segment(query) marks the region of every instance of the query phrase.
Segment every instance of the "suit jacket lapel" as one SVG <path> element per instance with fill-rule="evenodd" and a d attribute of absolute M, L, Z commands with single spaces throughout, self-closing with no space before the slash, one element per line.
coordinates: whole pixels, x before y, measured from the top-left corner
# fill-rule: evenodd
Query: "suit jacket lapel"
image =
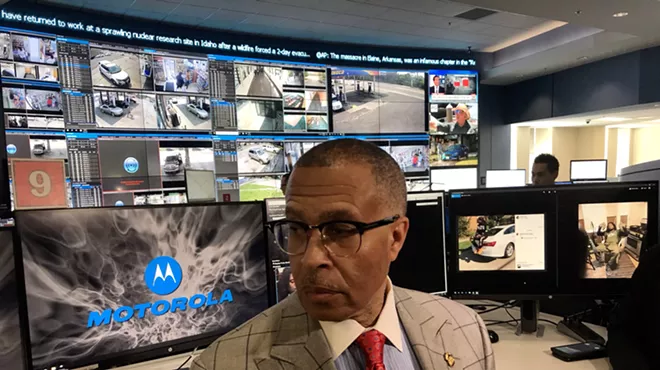
<path fill-rule="evenodd" d="M 326 338 L 318 322 L 307 315 L 296 295 L 292 295 L 287 305 L 282 310 L 279 330 L 270 352 L 271 357 L 288 363 L 299 369 L 312 369 L 335 370 L 332 353 Z M 263 368 L 268 368 L 267 363 L 263 363 Z M 262 368 L 261 363 L 258 368 Z"/>
<path fill-rule="evenodd" d="M 453 340 L 454 330 L 453 324 L 450 316 L 438 316 L 436 312 L 432 313 L 424 307 L 425 302 L 421 302 L 413 298 L 404 290 L 394 287 L 395 300 L 398 314 L 410 344 L 422 368 L 426 370 L 432 369 L 436 370 L 443 369 L 462 369 L 460 358 L 454 358 L 455 362 L 451 367 L 445 358 L 445 354 L 456 354 Z M 435 298 L 430 297 L 429 302 Z"/>

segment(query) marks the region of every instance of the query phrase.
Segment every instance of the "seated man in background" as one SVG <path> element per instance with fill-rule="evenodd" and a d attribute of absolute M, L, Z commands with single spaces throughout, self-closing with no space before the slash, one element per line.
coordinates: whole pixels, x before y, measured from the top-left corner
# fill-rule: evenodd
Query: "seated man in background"
<path fill-rule="evenodd" d="M 556 157 L 550 154 L 541 154 L 535 158 L 532 169 L 532 184 L 536 186 L 553 186 L 558 175 L 559 167 L 559 162 Z"/>
<path fill-rule="evenodd" d="M 660 358 L 657 353 L 660 346 L 660 287 L 660 247 L 656 246 L 640 256 L 640 263 L 632 277 L 630 291 L 628 295 L 614 311 L 608 329 L 608 349 L 610 360 L 614 370 L 653 370 L 660 369 Z"/>
<path fill-rule="evenodd" d="M 447 299 L 393 286 L 387 276 L 391 261 L 395 260 L 405 240 L 408 229 L 406 184 L 403 174 L 392 157 L 374 144 L 362 140 L 342 139 L 329 141 L 315 147 L 301 157 L 290 176 L 286 199 L 286 218 L 268 224 L 276 240 L 289 239 L 280 245 L 289 255 L 297 292 L 216 341 L 193 362 L 192 370 L 276 369 L 325 370 L 372 369 L 457 369 L 490 370 L 495 368 L 493 354 L 487 331 L 480 317 L 471 309 Z"/>

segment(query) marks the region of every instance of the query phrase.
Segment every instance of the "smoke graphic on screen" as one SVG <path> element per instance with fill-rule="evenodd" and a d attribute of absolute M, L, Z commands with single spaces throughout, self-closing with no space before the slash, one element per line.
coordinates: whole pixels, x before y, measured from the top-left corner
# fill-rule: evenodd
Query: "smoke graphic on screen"
<path fill-rule="evenodd" d="M 10 231 L 4 231 L 0 233 L 0 363 L 2 368 L 17 370 L 23 369 L 21 343 L 18 308 L 16 280 L 14 264 L 12 236 Z"/>
<path fill-rule="evenodd" d="M 135 209 L 114 209 L 39 211 L 19 214 L 17 220 L 22 237 L 33 357 L 34 365 L 40 367 L 62 364 L 86 364 L 115 355 L 119 352 L 208 333 L 223 334 L 267 308 L 267 284 L 261 206 L 253 204 L 236 205 Z M 125 322 L 87 328 L 89 312 L 150 302 L 213 292 L 214 299 L 219 299 L 226 288 L 231 290 L 234 301 L 195 310 L 190 309 L 155 317 L 149 310 L 142 320 L 136 316 Z M 162 255 L 171 256 L 181 265 L 183 276 L 180 287 L 169 296 L 158 296 L 149 290 L 144 281 L 144 269 L 152 259 Z"/>

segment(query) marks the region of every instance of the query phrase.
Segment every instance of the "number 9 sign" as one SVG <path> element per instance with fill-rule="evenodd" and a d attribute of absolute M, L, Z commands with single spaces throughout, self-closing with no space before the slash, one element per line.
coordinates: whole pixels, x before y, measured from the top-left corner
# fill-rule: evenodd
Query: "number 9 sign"
<path fill-rule="evenodd" d="M 68 200 L 66 188 L 65 165 L 63 160 L 41 160 L 13 159 L 11 161 L 13 192 L 15 209 L 24 209 L 57 208 L 68 207 Z"/>

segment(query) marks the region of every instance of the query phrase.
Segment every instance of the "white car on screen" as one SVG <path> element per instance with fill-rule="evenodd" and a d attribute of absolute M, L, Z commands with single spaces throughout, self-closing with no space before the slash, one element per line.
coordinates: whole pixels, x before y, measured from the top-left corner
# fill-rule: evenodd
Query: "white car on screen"
<path fill-rule="evenodd" d="M 122 108 L 116 107 L 112 107 L 108 105 L 104 104 L 99 107 L 100 111 L 106 114 L 113 115 L 111 116 L 117 117 L 122 116 L 124 112 Z"/>
<path fill-rule="evenodd" d="M 255 147 L 249 149 L 249 157 L 254 160 L 264 165 L 269 163 L 270 161 L 270 157 L 262 147 Z"/>
<path fill-rule="evenodd" d="M 473 253 L 488 257 L 505 258 L 513 257 L 515 250 L 515 224 L 511 224 L 509 225 L 495 226 L 486 231 L 486 237 L 483 241 L 481 250 L 479 251 L 472 245 Z"/>
<path fill-rule="evenodd" d="M 207 119 L 209 115 L 208 116 L 208 112 L 198 107 L 193 104 L 188 104 L 186 109 L 201 119 Z"/>
<path fill-rule="evenodd" d="M 333 111 L 339 111 L 343 110 L 343 105 L 341 101 L 339 99 L 336 94 L 333 94 L 332 97 L 332 107 Z"/>
<path fill-rule="evenodd" d="M 131 83 L 130 77 L 126 71 L 122 70 L 122 68 L 116 64 L 108 61 L 99 61 L 99 70 L 102 75 L 109 80 L 113 85 L 121 87 L 130 87 Z"/>

